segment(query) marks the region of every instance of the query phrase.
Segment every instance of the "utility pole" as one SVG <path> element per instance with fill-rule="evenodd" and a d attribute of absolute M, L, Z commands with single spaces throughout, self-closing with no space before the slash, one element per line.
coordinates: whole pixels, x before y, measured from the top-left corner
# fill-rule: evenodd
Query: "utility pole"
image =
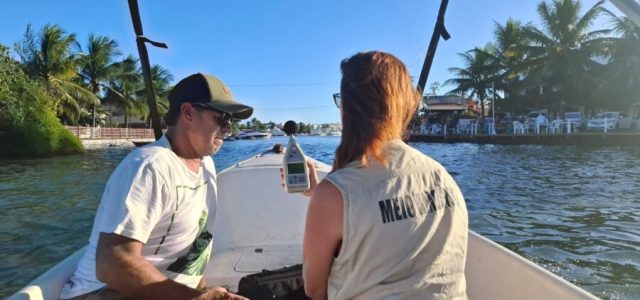
<path fill-rule="evenodd" d="M 150 40 L 144 36 L 142 26 L 137 0 L 128 0 L 129 7 L 133 25 L 136 36 L 136 41 L 142 69 L 147 97 L 147 103 L 149 108 L 152 126 L 154 130 L 154 135 L 156 140 L 160 139 L 163 133 L 162 132 L 161 124 L 154 93 L 149 60 L 146 44 L 147 42 L 159 48 L 168 48 L 166 44 Z"/>
<path fill-rule="evenodd" d="M 417 86 L 417 88 L 422 96 L 428 77 L 438 44 L 440 37 L 447 41 L 451 36 L 447 31 L 444 24 L 444 18 L 448 4 L 449 0 L 442 0 L 439 10 L 435 26 L 430 42 L 425 59 L 420 75 Z"/>
<path fill-rule="evenodd" d="M 496 128 L 495 110 L 496 92 L 495 85 L 493 81 L 492 82 L 493 97 L 492 102 L 492 126 L 491 133 L 492 135 L 496 135 L 496 131 L 495 126 Z"/>
<path fill-rule="evenodd" d="M 450 36 L 445 27 L 444 22 L 444 17 L 448 4 L 448 0 L 442 0 L 439 10 L 435 26 L 429 45 L 418 82 L 417 87 L 420 97 L 419 105 L 423 105 L 423 93 L 428 77 L 438 44 L 440 36 L 445 40 L 449 40 Z M 414 116 L 414 120 L 408 124 L 412 129 L 419 115 L 419 110 Z"/>

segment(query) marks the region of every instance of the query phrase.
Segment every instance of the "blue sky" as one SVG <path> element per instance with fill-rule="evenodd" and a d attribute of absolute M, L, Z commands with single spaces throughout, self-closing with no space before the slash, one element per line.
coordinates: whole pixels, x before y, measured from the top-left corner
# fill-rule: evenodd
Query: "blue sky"
<path fill-rule="evenodd" d="M 339 122 L 339 111 L 332 103 L 332 94 L 339 91 L 340 72 L 339 65 L 341 60 L 360 51 L 383 50 L 393 54 L 403 60 L 417 81 L 432 32 L 440 1 L 434 0 L 341 0 L 310 1 L 290 0 L 254 1 L 229 1 L 201 0 L 162 1 L 138 0 L 145 34 L 150 39 L 167 43 L 170 49 L 149 48 L 151 63 L 160 65 L 170 70 L 176 80 L 196 72 L 210 73 L 219 77 L 229 86 L 236 98 L 255 107 L 254 116 L 263 121 L 284 122 L 289 119 L 313 123 Z M 109 36 L 118 42 L 123 53 L 138 56 L 127 1 L 98 1 L 76 0 L 53 1 L 3 0 L 0 22 L 0 44 L 12 45 L 21 38 L 29 22 L 37 29 L 48 23 L 60 24 L 65 30 L 76 34 L 81 44 L 85 45 L 90 33 Z M 447 68 L 461 66 L 457 54 L 491 41 L 495 21 L 503 24 L 509 17 L 539 25 L 536 9 L 538 0 L 451 0 L 445 20 L 447 28 L 452 37 L 448 42 L 441 39 L 426 88 L 434 81 L 443 82 L 450 77 Z M 597 0 L 582 0 L 583 11 L 595 4 Z M 608 2 L 606 7 L 616 12 Z M 452 89 L 446 86 L 441 92 Z"/>

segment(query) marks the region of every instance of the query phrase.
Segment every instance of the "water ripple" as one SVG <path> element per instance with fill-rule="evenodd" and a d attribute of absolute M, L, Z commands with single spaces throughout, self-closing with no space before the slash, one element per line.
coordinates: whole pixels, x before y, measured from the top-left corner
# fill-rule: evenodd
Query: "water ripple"
<path fill-rule="evenodd" d="M 437 160 L 447 168 L 461 188 L 468 205 L 470 228 L 480 233 L 604 299 L 637 299 L 640 295 L 640 172 L 640 149 L 619 147 L 585 148 L 572 146 L 488 145 L 464 144 L 429 144 L 411 143 L 414 147 Z M 83 155 L 34 160 L 16 160 L 0 162 L 0 242 L 0 278 L 17 278 L 0 284 L 0 296 L 7 295 L 38 275 L 85 243 L 90 232 L 94 214 L 107 178 L 116 165 L 132 149 L 124 148 L 109 148 L 89 152 Z M 287 143 L 287 138 L 273 138 L 269 140 L 227 142 L 214 159 L 219 172 L 241 159 L 270 148 L 276 143 Z M 330 137 L 317 138 L 303 137 L 299 141 L 306 154 L 330 165 L 339 139 Z"/>

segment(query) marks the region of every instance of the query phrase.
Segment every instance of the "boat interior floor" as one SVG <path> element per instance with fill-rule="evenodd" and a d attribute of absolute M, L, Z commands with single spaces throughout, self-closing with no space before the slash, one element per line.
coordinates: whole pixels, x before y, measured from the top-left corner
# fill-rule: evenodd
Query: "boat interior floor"
<path fill-rule="evenodd" d="M 232 291 L 237 291 L 239 280 L 243 277 L 250 274 L 258 273 L 264 270 L 273 270 L 302 263 L 302 245 L 299 244 L 295 245 L 261 245 L 242 247 L 228 248 L 218 252 L 214 252 L 207 268 L 206 277 L 208 286 L 223 286 Z"/>

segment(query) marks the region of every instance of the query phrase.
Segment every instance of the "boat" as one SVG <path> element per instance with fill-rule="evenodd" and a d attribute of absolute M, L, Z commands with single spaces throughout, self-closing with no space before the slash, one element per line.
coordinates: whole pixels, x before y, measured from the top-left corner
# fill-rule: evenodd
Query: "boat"
<path fill-rule="evenodd" d="M 131 142 L 137 147 L 145 146 L 146 145 L 152 143 L 152 141 L 146 141 L 148 140 L 140 141 L 135 141 L 135 140 Z"/>
<path fill-rule="evenodd" d="M 236 138 L 239 139 L 266 139 L 271 137 L 273 135 L 270 133 L 253 131 L 249 131 L 247 132 L 243 132 L 239 134 Z"/>
<path fill-rule="evenodd" d="M 205 274 L 208 286 L 225 286 L 236 292 L 240 278 L 266 269 L 270 270 L 300 264 L 302 260 L 302 240 L 308 199 L 300 194 L 287 194 L 280 184 L 279 169 L 282 165 L 282 154 L 266 152 L 235 164 L 218 174 L 219 210 L 214 231 L 216 239 L 210 260 Z M 466 267 L 467 294 L 469 299 L 599 299 L 584 290 L 496 243 L 469 230 L 468 249 Z M 26 299 L 57 299 L 63 285 L 72 274 L 83 252 L 83 247 L 59 263 L 8 298 L 9 300 Z M 314 160 L 320 179 L 330 172 L 329 165 Z"/>

